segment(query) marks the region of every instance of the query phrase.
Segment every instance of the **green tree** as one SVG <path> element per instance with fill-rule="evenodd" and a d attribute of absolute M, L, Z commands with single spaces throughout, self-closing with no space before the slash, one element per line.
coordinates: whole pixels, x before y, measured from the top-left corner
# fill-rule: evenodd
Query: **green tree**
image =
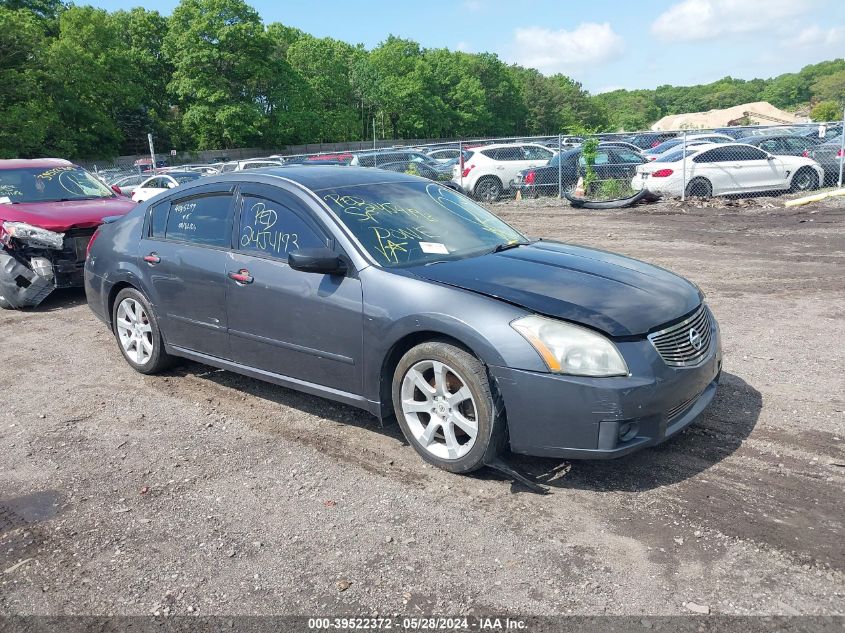
<path fill-rule="evenodd" d="M 181 110 L 182 126 L 200 149 L 261 145 L 266 127 L 266 106 L 262 102 L 261 88 L 265 86 L 272 57 L 271 42 L 256 11 L 241 0 L 182 0 L 173 12 L 163 46 L 165 58 L 175 69 L 168 89 Z"/>
<path fill-rule="evenodd" d="M 837 121 L 843 119 L 843 110 L 840 104 L 834 101 L 822 101 L 815 105 L 810 113 L 810 117 L 815 121 L 822 122 Z"/>
<path fill-rule="evenodd" d="M 311 107 L 317 116 L 318 121 L 316 141 L 346 141 L 360 138 L 360 129 L 358 111 L 356 107 L 358 101 L 350 79 L 350 68 L 358 50 L 349 44 L 330 38 L 316 38 L 309 35 L 298 37 L 287 49 L 287 60 L 291 68 L 303 78 L 308 86 L 313 99 Z"/>
<path fill-rule="evenodd" d="M 45 144 L 47 129 L 54 125 L 55 118 L 52 101 L 44 86 L 45 75 L 42 69 L 43 54 L 46 43 L 42 24 L 34 14 L 26 11 L 17 11 L 0 7 L 0 32 L 3 36 L 0 40 L 0 127 L 0 157 L 7 158 L 35 156 L 46 152 Z"/>
<path fill-rule="evenodd" d="M 162 49 L 164 37 L 168 27 L 167 18 L 155 11 L 149 11 L 142 8 L 135 8 L 129 11 L 120 10 L 110 15 L 116 29 L 120 34 L 129 66 L 126 70 L 132 76 L 129 80 L 136 90 L 133 95 L 135 99 L 120 115 L 118 122 L 124 140 L 120 153 L 141 153 L 145 151 L 148 132 L 152 132 L 161 146 L 182 145 L 178 142 L 179 132 L 171 111 L 167 86 L 174 68 L 164 57 Z"/>
<path fill-rule="evenodd" d="M 841 70 L 819 78 L 812 85 L 810 90 L 814 98 L 823 101 L 831 101 L 841 106 L 845 106 L 845 70 Z"/>
<path fill-rule="evenodd" d="M 71 7 L 61 13 L 59 20 L 59 36 L 49 45 L 44 62 L 48 90 L 53 98 L 53 109 L 58 123 L 48 130 L 47 145 L 61 155 L 86 158 L 116 155 L 124 139 L 120 124 L 125 112 L 135 110 L 146 97 L 140 87 L 136 86 L 124 38 L 107 12 L 89 7 Z"/>

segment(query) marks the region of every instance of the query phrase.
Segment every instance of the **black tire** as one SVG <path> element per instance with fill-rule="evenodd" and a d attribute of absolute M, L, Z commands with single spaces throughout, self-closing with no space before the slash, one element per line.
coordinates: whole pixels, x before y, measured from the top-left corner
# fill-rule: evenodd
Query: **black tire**
<path fill-rule="evenodd" d="M 115 299 L 112 309 L 112 317 L 113 331 L 119 350 L 129 365 L 138 372 L 147 375 L 159 373 L 171 367 L 176 360 L 165 351 L 163 339 L 153 310 L 149 302 L 143 294 L 134 288 L 125 288 L 119 292 Z M 150 327 L 151 340 L 153 348 L 148 360 L 143 363 L 136 362 L 126 351 L 120 337 L 118 322 L 118 312 L 123 301 L 128 299 L 133 300 L 141 305 L 146 316 L 146 322 Z"/>
<path fill-rule="evenodd" d="M 693 179 L 687 184 L 686 191 L 686 197 L 691 197 L 708 198 L 712 197 L 712 184 L 705 178 L 698 177 Z"/>
<path fill-rule="evenodd" d="M 473 194 L 476 199 L 486 202 L 495 202 L 501 196 L 503 189 L 501 181 L 496 176 L 484 176 L 478 180 L 474 187 Z"/>
<path fill-rule="evenodd" d="M 819 179 L 817 174 L 811 167 L 802 167 L 794 174 L 790 184 L 789 192 L 798 192 L 816 190 L 819 186 Z"/>
<path fill-rule="evenodd" d="M 392 387 L 392 397 L 395 416 L 406 439 L 426 462 L 453 473 L 466 473 L 479 469 L 502 452 L 507 442 L 507 426 L 504 407 L 494 383 L 489 380 L 485 365 L 469 352 L 448 342 L 435 340 L 423 343 L 411 349 L 401 358 L 394 372 Z M 469 389 L 473 400 L 477 433 L 469 451 L 462 456 L 452 459 L 438 457 L 424 447 L 411 430 L 402 406 L 402 385 L 407 372 L 419 364 L 428 361 L 442 362 L 457 373 L 447 372 L 450 377 L 458 379 Z"/>

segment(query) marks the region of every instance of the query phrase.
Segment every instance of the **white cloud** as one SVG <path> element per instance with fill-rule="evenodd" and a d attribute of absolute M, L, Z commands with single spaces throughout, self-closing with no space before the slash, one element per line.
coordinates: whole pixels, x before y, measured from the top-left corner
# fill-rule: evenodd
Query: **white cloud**
<path fill-rule="evenodd" d="M 806 49 L 810 48 L 817 49 L 837 46 L 845 42 L 845 26 L 835 27 L 825 29 L 816 25 L 803 28 L 797 35 L 788 38 L 783 42 L 787 47 L 801 49 Z"/>
<path fill-rule="evenodd" d="M 812 9 L 815 1 L 776 0 L 685 0 L 674 5 L 656 19 L 650 28 L 653 34 L 666 41 L 677 40 L 699 40 L 715 38 L 725 35 L 767 30 L 791 26 L 791 19 Z"/>
<path fill-rule="evenodd" d="M 455 49 L 455 50 L 463 52 L 472 52 L 472 47 L 465 41 L 461 41 L 456 44 Z"/>
<path fill-rule="evenodd" d="M 512 57 L 517 63 L 546 72 L 564 72 L 606 62 L 619 56 L 625 48 L 622 38 L 614 32 L 609 23 L 582 23 L 574 31 L 552 30 L 540 27 L 519 28 L 515 31 Z"/>

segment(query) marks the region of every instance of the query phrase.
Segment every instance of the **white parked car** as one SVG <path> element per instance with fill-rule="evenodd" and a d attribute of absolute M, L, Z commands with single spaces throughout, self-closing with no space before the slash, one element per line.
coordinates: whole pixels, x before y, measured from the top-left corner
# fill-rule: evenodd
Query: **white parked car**
<path fill-rule="evenodd" d="M 149 174 L 132 174 L 114 179 L 108 183 L 111 188 L 124 196 L 131 197 L 139 185 L 149 178 Z"/>
<path fill-rule="evenodd" d="M 281 160 L 259 159 L 249 159 L 245 160 L 231 161 L 222 165 L 220 169 L 220 173 L 228 172 L 241 171 L 251 169 L 257 169 L 271 167 L 278 167 L 283 164 Z"/>
<path fill-rule="evenodd" d="M 142 202 L 149 199 L 158 194 L 178 186 L 181 184 L 193 181 L 202 177 L 202 174 L 195 172 L 172 172 L 165 174 L 161 174 L 149 177 L 136 188 L 131 196 L 133 201 Z"/>
<path fill-rule="evenodd" d="M 784 190 L 801 191 L 816 189 L 823 180 L 823 169 L 812 159 L 796 156 L 776 156 L 751 145 L 732 143 L 699 145 L 687 149 L 686 165 L 684 167 L 683 150 L 671 152 L 660 160 L 638 166 L 631 185 L 634 190 L 648 189 L 653 192 L 671 196 L 681 196 L 686 182 L 686 195 L 700 197 Z"/>
<path fill-rule="evenodd" d="M 474 148 L 464 160 L 453 167 L 452 181 L 462 187 L 464 191 L 478 199 L 486 201 L 494 201 L 506 190 L 511 187 L 511 183 L 521 171 L 544 165 L 557 153 L 539 144 L 531 143 L 514 143 L 512 144 L 495 144 Z"/>

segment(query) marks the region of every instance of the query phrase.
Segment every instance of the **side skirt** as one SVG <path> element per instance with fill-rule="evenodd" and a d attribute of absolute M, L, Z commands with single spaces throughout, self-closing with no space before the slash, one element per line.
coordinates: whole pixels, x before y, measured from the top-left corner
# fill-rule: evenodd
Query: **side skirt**
<path fill-rule="evenodd" d="M 381 411 L 380 403 L 372 401 L 358 395 L 275 373 L 266 371 L 179 347 L 165 344 L 165 349 L 170 354 L 240 374 L 302 392 L 353 406 L 364 410 L 378 417 Z"/>

